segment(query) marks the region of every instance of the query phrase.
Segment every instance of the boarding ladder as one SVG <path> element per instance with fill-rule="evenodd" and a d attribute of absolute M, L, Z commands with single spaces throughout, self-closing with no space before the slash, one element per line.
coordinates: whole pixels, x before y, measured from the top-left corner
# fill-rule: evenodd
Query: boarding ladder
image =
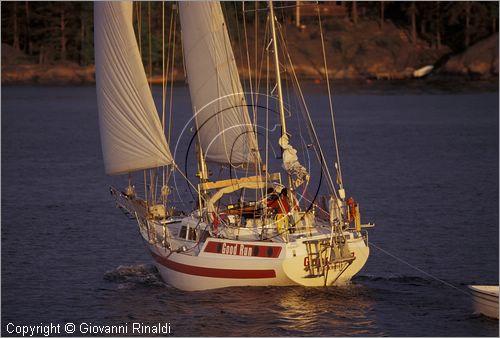
<path fill-rule="evenodd" d="M 346 243 L 345 237 L 341 235 L 337 235 L 330 240 L 327 238 L 307 240 L 303 242 L 305 244 L 309 263 L 306 267 L 306 271 L 308 272 L 308 278 L 324 277 L 324 285 L 332 285 L 350 265 L 354 261 L 355 257 L 350 252 Z"/>

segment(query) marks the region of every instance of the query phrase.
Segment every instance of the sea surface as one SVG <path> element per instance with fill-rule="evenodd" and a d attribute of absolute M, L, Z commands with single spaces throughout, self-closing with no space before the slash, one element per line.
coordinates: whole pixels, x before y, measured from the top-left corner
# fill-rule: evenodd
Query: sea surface
<path fill-rule="evenodd" d="M 105 176 L 100 146 L 95 87 L 62 87 L 1 86 L 1 333 L 7 337 L 14 327 L 60 325 L 61 336 L 68 323 L 74 323 L 77 336 L 89 335 L 80 328 L 126 325 L 130 336 L 133 322 L 148 325 L 169 324 L 170 335 L 181 336 L 499 336 L 498 321 L 473 314 L 467 284 L 499 284 L 499 97 L 497 84 L 412 82 L 334 85 L 334 103 L 344 182 L 348 195 L 359 201 L 363 222 L 374 222 L 377 226 L 369 231 L 371 254 L 366 266 L 347 287 L 318 288 L 290 287 L 247 287 L 198 292 L 183 292 L 164 284 L 152 264 L 135 224 L 115 208 L 107 186 L 125 184 L 125 178 Z M 321 140 L 327 140 L 332 136 L 325 93 L 311 84 L 304 91 Z M 190 116 L 188 91 L 181 86 L 174 88 L 174 135 Z M 333 157 L 331 141 L 325 147 L 328 159 Z M 179 196 L 188 196 L 185 189 L 179 187 Z M 155 98 L 159 100 L 160 89 L 155 87 Z"/>

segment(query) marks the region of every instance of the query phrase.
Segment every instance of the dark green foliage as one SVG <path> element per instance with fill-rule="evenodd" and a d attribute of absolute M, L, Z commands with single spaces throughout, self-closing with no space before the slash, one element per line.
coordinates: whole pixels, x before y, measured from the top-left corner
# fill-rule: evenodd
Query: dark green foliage
<path fill-rule="evenodd" d="M 340 52 L 343 52 L 343 43 L 341 39 L 335 38 L 332 41 L 332 47 L 336 50 Z"/>
<path fill-rule="evenodd" d="M 367 53 L 366 49 L 363 45 L 359 44 L 361 45 L 358 45 L 357 49 L 356 54 L 362 56 L 366 54 Z"/>
<path fill-rule="evenodd" d="M 5 43 L 26 54 L 31 62 L 44 63 L 67 61 L 89 66 L 94 62 L 93 41 L 93 3 L 82 1 L 57 1 L 41 2 L 19 1 L 3 1 L 1 7 L 2 43 Z M 382 7 L 380 2 L 371 1 L 367 2 L 357 1 L 357 10 L 360 23 L 369 20 L 380 22 L 391 21 L 401 29 L 412 32 L 412 21 L 416 26 L 418 39 L 438 48 L 445 45 L 455 51 L 459 51 L 498 30 L 498 2 L 466 1 L 442 2 L 415 2 L 415 8 L 411 8 L 411 2 L 399 1 L 385 1 Z M 141 13 L 141 34 L 139 39 L 147 70 L 151 59 L 152 68 L 157 72 L 162 66 L 162 2 L 157 1 L 147 2 L 135 2 L 134 12 L 135 22 L 137 28 L 137 14 Z M 239 44 L 243 40 L 241 35 L 244 16 L 248 25 L 254 24 L 255 14 L 262 25 L 265 21 L 265 9 L 268 3 L 262 2 L 238 2 L 222 2 L 232 40 Z M 294 19 L 294 10 L 288 8 L 293 2 L 276 2 L 277 14 L 282 22 L 289 25 Z M 345 30 L 345 19 L 324 17 L 325 33 Z M 176 10 L 173 2 L 165 2 L 165 24 L 167 45 L 171 12 Z M 333 39 L 331 43 L 336 50 L 343 51 L 342 41 Z M 181 48 L 176 48 L 175 56 L 177 66 L 182 62 Z M 176 38 L 178 47 L 180 40 L 180 28 L 177 20 L 177 29 Z M 311 34 L 310 39 L 318 39 L 317 34 Z M 392 42 L 380 41 L 382 45 Z M 408 13 L 415 13 L 414 18 Z M 250 29 L 249 35 L 254 31 Z"/>
<path fill-rule="evenodd" d="M 320 38 L 320 33 L 317 31 L 313 31 L 309 34 L 309 38 L 312 40 L 315 40 Z"/>
<path fill-rule="evenodd" d="M 345 24 L 340 20 L 327 18 L 323 20 L 323 24 L 326 31 L 342 32 L 345 31 Z"/>
<path fill-rule="evenodd" d="M 389 38 L 385 37 L 387 38 L 379 38 L 375 39 L 375 44 L 379 47 L 386 49 L 391 50 L 391 51 L 400 47 L 401 46 L 401 42 L 399 39 L 392 37 L 393 38 Z"/>

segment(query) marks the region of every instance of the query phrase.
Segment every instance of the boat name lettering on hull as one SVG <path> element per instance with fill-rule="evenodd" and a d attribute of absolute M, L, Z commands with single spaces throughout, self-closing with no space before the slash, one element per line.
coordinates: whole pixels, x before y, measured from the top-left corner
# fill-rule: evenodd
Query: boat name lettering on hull
<path fill-rule="evenodd" d="M 205 248 L 203 252 L 220 254 L 227 255 L 240 256 L 251 257 L 274 258 L 279 258 L 282 248 L 279 246 L 257 245 L 250 244 L 234 243 L 223 242 L 209 241 Z"/>
<path fill-rule="evenodd" d="M 328 259 L 327 259 L 323 257 L 321 261 L 320 258 L 317 258 L 313 259 L 313 266 L 320 266 L 322 261 L 324 266 L 329 266 Z M 310 261 L 308 256 L 304 257 L 304 267 L 310 267 Z"/>
<path fill-rule="evenodd" d="M 232 244 L 224 243 L 222 244 L 221 253 L 223 254 L 230 255 L 251 256 L 252 256 L 252 247 L 246 247 L 245 245 L 241 244 Z"/>

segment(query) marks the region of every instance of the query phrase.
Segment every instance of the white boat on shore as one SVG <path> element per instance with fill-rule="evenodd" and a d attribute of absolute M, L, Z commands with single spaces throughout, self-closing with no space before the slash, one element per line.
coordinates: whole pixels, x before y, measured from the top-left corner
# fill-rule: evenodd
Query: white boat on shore
<path fill-rule="evenodd" d="M 434 66 L 432 65 L 428 65 L 418 69 L 413 72 L 413 77 L 416 78 L 421 78 L 431 73 L 434 68 Z"/>
<path fill-rule="evenodd" d="M 473 302 L 474 312 L 480 314 L 493 318 L 499 319 L 499 285 L 468 285 L 469 289 L 471 292 Z"/>

